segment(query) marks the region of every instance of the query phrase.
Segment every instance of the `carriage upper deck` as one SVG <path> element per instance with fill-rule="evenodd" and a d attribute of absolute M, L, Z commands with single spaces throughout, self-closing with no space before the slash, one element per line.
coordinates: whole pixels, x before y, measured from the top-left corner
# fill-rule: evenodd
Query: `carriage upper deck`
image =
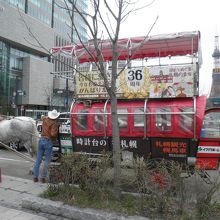
<path fill-rule="evenodd" d="M 122 150 L 132 154 L 138 154 L 145 157 L 151 155 L 157 157 L 179 158 L 186 161 L 188 157 L 195 157 L 196 153 L 196 143 L 199 137 L 202 125 L 202 120 L 205 108 L 206 98 L 199 96 L 199 70 L 201 63 L 200 32 L 197 31 L 170 34 L 122 39 L 118 40 L 118 57 L 119 63 L 117 73 L 116 88 L 118 119 L 120 134 L 120 142 Z M 112 120 L 109 96 L 106 88 L 106 84 L 98 69 L 94 68 L 94 63 L 97 62 L 97 55 L 94 49 L 94 41 L 89 41 L 85 48 L 81 45 L 68 46 L 56 48 L 53 48 L 53 52 L 63 51 L 71 54 L 77 59 L 79 63 L 87 63 L 86 70 L 82 71 L 80 65 L 74 74 L 75 86 L 75 94 L 71 109 L 71 120 L 72 124 L 71 128 L 74 150 L 90 153 L 100 153 L 103 149 L 108 150 L 112 150 Z M 106 69 L 107 82 L 111 82 L 112 70 L 111 66 L 112 54 L 111 42 L 108 40 L 100 40 L 101 50 Z"/>

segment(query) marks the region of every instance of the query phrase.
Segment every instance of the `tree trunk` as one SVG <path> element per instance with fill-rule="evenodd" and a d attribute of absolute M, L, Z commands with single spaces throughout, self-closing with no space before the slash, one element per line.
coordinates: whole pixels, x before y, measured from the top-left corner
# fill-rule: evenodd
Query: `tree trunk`
<path fill-rule="evenodd" d="M 116 97 L 117 91 L 116 85 L 117 73 L 117 52 L 116 47 L 117 49 L 117 44 L 113 44 L 113 50 L 112 69 L 111 89 L 111 109 L 112 115 L 111 113 L 112 119 L 112 136 L 113 140 L 112 141 L 113 149 L 113 153 L 114 173 L 114 191 L 115 197 L 119 199 L 121 195 L 121 184 L 120 180 L 121 174 L 121 159 L 120 140 L 120 136 L 118 120 L 117 109 L 117 95 Z"/>
<path fill-rule="evenodd" d="M 114 172 L 114 193 L 116 198 L 120 198 L 121 194 L 120 178 L 121 174 L 121 158 L 120 145 L 119 128 L 118 124 L 117 105 L 117 99 L 115 95 L 111 100 L 112 122 L 112 126 L 113 148 L 113 154 Z"/>

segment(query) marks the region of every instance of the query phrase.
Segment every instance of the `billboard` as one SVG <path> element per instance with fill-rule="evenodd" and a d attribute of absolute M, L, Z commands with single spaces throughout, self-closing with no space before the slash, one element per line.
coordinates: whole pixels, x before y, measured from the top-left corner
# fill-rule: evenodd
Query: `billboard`
<path fill-rule="evenodd" d="M 132 99 L 155 98 L 185 97 L 193 97 L 195 94 L 196 83 L 194 79 L 196 74 L 196 64 L 185 64 L 183 65 L 155 66 L 149 67 L 135 67 L 122 70 L 118 72 L 118 77 L 116 82 L 117 92 L 117 97 L 123 99 Z M 76 74 L 76 94 L 77 98 L 108 98 L 108 94 L 105 87 L 103 79 L 101 75 L 98 71 L 91 71 L 89 72 L 82 72 Z M 108 72 L 108 82 L 110 82 L 112 73 Z"/>

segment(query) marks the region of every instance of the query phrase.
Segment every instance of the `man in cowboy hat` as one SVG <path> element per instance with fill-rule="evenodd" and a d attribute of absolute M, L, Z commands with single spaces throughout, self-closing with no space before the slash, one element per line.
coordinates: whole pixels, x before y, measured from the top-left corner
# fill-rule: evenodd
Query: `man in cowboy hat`
<path fill-rule="evenodd" d="M 43 156 L 45 156 L 44 164 L 43 167 L 41 175 L 41 182 L 44 183 L 46 182 L 47 172 L 48 167 L 50 163 L 52 154 L 53 147 L 52 140 L 57 138 L 58 131 L 58 125 L 57 118 L 58 118 L 60 114 L 57 110 L 53 110 L 48 112 L 48 117 L 44 116 L 41 117 L 42 123 L 42 128 L 41 137 L 39 141 L 38 147 L 37 156 L 34 166 L 33 175 L 33 180 L 34 182 L 38 182 L 39 171 L 40 165 L 42 161 Z"/>

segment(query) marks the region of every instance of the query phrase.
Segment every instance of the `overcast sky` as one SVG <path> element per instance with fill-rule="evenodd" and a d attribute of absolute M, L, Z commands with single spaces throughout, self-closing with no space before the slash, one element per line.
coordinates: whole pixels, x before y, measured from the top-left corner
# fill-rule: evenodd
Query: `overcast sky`
<path fill-rule="evenodd" d="M 127 37 L 142 36 L 146 35 L 150 28 L 154 22 L 157 16 L 160 16 L 156 24 L 150 34 L 150 35 L 171 33 L 189 31 L 195 31 L 199 30 L 201 33 L 202 52 L 203 62 L 202 66 L 200 70 L 200 90 L 203 93 L 208 93 L 210 89 L 213 64 L 213 60 L 212 55 L 214 48 L 214 37 L 216 34 L 220 35 L 220 0 L 155 0 L 153 4 L 146 8 L 131 14 L 123 25 L 121 29 L 121 37 Z M 153 2 L 150 0 L 140 0 L 140 3 Z"/>

